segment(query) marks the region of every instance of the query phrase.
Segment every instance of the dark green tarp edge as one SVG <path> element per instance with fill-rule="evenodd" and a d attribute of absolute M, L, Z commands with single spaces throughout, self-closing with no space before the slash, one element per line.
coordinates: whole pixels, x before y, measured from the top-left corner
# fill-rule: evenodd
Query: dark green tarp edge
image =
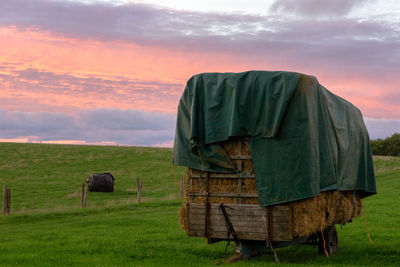
<path fill-rule="evenodd" d="M 315 77 L 292 72 L 249 71 L 241 73 L 205 73 L 193 76 L 188 82 L 179 103 L 173 157 L 174 164 L 202 170 L 228 173 L 237 172 L 225 151 L 218 143 L 233 137 L 250 136 L 250 145 L 259 197 L 260 205 L 267 206 L 294 201 L 315 196 L 321 192 L 330 190 L 351 191 L 358 191 L 363 198 L 376 192 L 376 187 L 369 138 L 361 113 L 354 105 L 335 95 L 319 84 Z"/>

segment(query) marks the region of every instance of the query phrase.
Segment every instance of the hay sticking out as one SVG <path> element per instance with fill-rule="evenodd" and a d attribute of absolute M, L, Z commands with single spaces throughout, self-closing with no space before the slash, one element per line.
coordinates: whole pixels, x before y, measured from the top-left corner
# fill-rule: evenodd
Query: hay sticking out
<path fill-rule="evenodd" d="M 190 178 L 189 173 L 189 169 L 188 169 L 185 176 L 185 186 L 184 190 L 185 196 L 185 202 L 184 206 L 180 207 L 178 214 L 179 221 L 181 228 L 182 229 L 186 232 L 188 233 L 189 229 L 189 201 L 188 203 L 189 196 Z"/>
<path fill-rule="evenodd" d="M 316 232 L 320 227 L 325 228 L 333 224 L 342 224 L 351 221 L 352 219 L 361 215 L 361 199 L 357 193 L 354 199 L 352 192 L 343 192 L 342 197 L 338 191 L 328 191 L 321 193 L 315 197 L 291 203 L 290 205 L 293 211 L 293 235 L 299 237 L 308 236 Z"/>
<path fill-rule="evenodd" d="M 179 221 L 181 228 L 182 229 L 186 232 L 190 231 L 189 230 L 189 203 L 186 203 L 184 206 L 180 207 L 178 217 L 179 217 Z"/>
<path fill-rule="evenodd" d="M 241 186 L 242 192 L 249 193 L 258 193 L 258 188 L 257 190 L 256 182 L 254 178 L 253 179 L 249 178 L 250 179 L 242 179 L 241 182 Z M 257 202 L 258 204 L 258 199 Z"/>
<path fill-rule="evenodd" d="M 315 197 L 285 204 L 291 208 L 293 216 L 292 232 L 294 237 L 302 237 L 309 236 L 333 224 L 341 224 L 352 220 L 352 219 L 361 215 L 361 200 L 359 195 L 352 192 L 327 191 L 321 193 Z M 188 169 L 186 175 L 185 198 L 186 204 L 179 211 L 179 221 L 182 229 L 188 232 L 189 226 L 189 203 L 205 203 L 206 199 L 205 196 L 190 196 L 191 193 L 205 193 L 206 185 L 206 172 L 193 169 Z M 209 172 L 213 176 L 208 179 L 210 193 L 258 193 L 255 178 L 217 178 L 221 174 Z M 235 167 L 243 173 L 254 176 L 252 160 L 248 158 L 251 156 L 248 138 L 236 138 L 222 143 L 223 147 L 231 158 Z M 246 204 L 259 205 L 258 198 L 252 197 L 234 197 L 226 196 L 222 197 L 210 196 L 208 200 L 211 203 L 238 204 Z M 237 160 L 239 156 L 244 156 L 246 159 Z M 199 176 L 202 178 L 195 178 Z"/>

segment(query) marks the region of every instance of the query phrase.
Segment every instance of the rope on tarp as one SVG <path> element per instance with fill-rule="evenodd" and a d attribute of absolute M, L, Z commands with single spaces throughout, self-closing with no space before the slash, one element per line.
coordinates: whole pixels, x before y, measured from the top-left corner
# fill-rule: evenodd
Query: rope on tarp
<path fill-rule="evenodd" d="M 320 231 L 323 242 L 324 254 L 325 252 L 326 257 L 329 257 L 329 255 L 326 249 L 326 243 L 323 230 L 322 225 L 322 217 L 321 215 Z"/>
<path fill-rule="evenodd" d="M 274 248 L 273 247 L 270 237 L 270 223 L 272 220 L 272 209 L 271 207 L 267 207 L 265 208 L 266 220 L 266 224 L 268 224 L 266 228 L 266 237 L 268 245 L 271 249 L 272 250 L 274 255 L 274 259 L 276 263 L 280 263 L 278 256 Z"/>
<path fill-rule="evenodd" d="M 365 201 L 363 198 L 362 202 L 364 207 L 364 214 L 366 230 L 367 234 L 370 244 L 373 244 L 373 242 L 370 236 L 368 228 L 367 219 L 366 210 Z"/>
<path fill-rule="evenodd" d="M 224 262 L 226 262 L 227 252 L 227 248 L 229 247 L 230 243 L 229 236 L 229 232 L 228 234 L 228 241 L 225 247 L 224 256 Z"/>
<path fill-rule="evenodd" d="M 230 219 L 229 215 L 226 210 L 226 208 L 224 205 L 225 204 L 220 204 L 219 208 L 223 215 L 225 220 L 225 223 L 227 228 L 228 240 L 231 233 L 236 243 L 241 243 L 239 238 L 234 228 L 231 220 Z M 226 207 L 228 208 L 230 208 L 231 207 Z"/>

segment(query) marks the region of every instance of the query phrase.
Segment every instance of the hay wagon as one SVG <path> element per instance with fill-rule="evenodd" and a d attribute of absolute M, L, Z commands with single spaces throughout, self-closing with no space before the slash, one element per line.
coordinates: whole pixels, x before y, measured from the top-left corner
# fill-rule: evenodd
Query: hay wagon
<path fill-rule="evenodd" d="M 235 240 L 235 252 L 242 258 L 249 258 L 267 249 L 301 243 L 318 245 L 319 253 L 328 255 L 337 251 L 338 241 L 335 224 L 345 224 L 361 214 L 361 199 L 376 192 L 368 135 L 359 111 L 346 101 L 324 91 L 315 78 L 295 73 L 279 72 L 248 72 L 237 74 L 201 74 L 189 80 L 179 106 L 173 163 L 188 167 L 185 190 L 185 203 L 179 213 L 181 227 L 192 237 L 205 237 L 208 243 Z M 339 109 L 345 110 L 346 116 L 341 117 L 345 122 L 338 121 L 335 116 Z M 344 123 L 351 131 L 339 133 Z M 284 108 L 276 102 L 287 104 Z M 256 124 L 253 116 L 259 116 Z M 246 112 L 252 116 L 246 117 Z M 332 108 L 332 101 L 336 101 Z"/>

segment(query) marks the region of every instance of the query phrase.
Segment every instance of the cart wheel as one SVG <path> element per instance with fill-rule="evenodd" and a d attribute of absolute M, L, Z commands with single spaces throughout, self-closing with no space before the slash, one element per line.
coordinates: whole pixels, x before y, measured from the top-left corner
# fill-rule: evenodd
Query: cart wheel
<path fill-rule="evenodd" d="M 326 252 L 330 255 L 337 252 L 338 246 L 338 238 L 336 228 L 334 225 L 327 228 L 323 231 L 324 238 L 323 239 L 320 233 L 319 232 L 318 238 L 319 242 L 318 243 L 318 248 L 319 254 L 324 255 L 325 255 L 324 244 L 324 239 L 325 240 L 325 244 Z"/>

